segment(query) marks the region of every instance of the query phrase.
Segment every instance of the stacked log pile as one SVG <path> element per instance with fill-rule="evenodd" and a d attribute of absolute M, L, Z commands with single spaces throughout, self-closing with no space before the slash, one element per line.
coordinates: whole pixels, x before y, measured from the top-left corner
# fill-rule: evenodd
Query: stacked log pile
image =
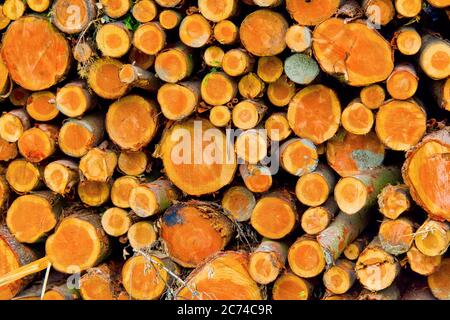
<path fill-rule="evenodd" d="M 137 299 L 350 300 L 450 299 L 450 128 L 446 122 L 450 111 L 450 0 L 197 0 L 5 0 L 0 7 L 0 108 L 0 299 L 103 300 Z"/>

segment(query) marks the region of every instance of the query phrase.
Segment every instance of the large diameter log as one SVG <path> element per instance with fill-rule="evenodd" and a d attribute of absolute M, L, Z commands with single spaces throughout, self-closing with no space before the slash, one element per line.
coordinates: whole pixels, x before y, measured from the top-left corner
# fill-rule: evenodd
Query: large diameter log
<path fill-rule="evenodd" d="M 152 139 L 156 133 L 158 122 L 156 104 L 152 101 L 136 95 L 129 95 L 115 102 L 110 106 L 106 115 L 106 130 L 111 140 L 117 144 L 122 149 L 133 151 L 137 151 L 148 144 Z"/>
<path fill-rule="evenodd" d="M 49 237 L 46 242 L 46 253 L 54 268 L 60 272 L 69 273 L 77 273 L 88 269 L 95 266 L 103 260 L 109 254 L 110 246 L 110 240 L 102 228 L 100 216 L 94 212 L 84 211 L 76 212 L 63 219 L 58 226 L 54 234 Z"/>
<path fill-rule="evenodd" d="M 287 10 L 291 15 L 294 20 L 301 25 L 315 26 L 316 25 L 331 17 L 335 13 L 336 13 L 341 3 L 341 0 L 315 0 L 311 1 L 307 0 L 287 0 L 286 3 Z"/>
<path fill-rule="evenodd" d="M 23 244 L 19 243 L 15 237 L 10 232 L 3 223 L 0 227 L 0 275 L 4 275 L 37 259 L 34 252 Z M 17 295 L 22 289 L 26 287 L 28 283 L 32 280 L 33 276 L 28 276 L 5 285 L 0 285 L 0 300 L 10 299 Z"/>
<path fill-rule="evenodd" d="M 180 189 L 184 192 L 190 195 L 202 195 L 216 192 L 224 186 L 229 184 L 233 178 L 237 167 L 236 161 L 236 157 L 228 146 L 228 142 L 224 134 L 212 125 L 208 120 L 200 119 L 191 119 L 186 121 L 174 124 L 164 134 L 160 144 L 159 154 L 162 158 L 167 177 Z"/>
<path fill-rule="evenodd" d="M 207 202 L 189 201 L 191 202 L 177 204 L 169 208 L 160 219 L 160 234 L 169 255 L 171 259 L 185 267 L 191 268 L 196 267 L 206 259 L 217 252 L 224 249 L 230 240 L 234 232 L 232 221 L 227 217 L 217 208 Z"/>
<path fill-rule="evenodd" d="M 256 282 L 250 276 L 248 272 L 248 254 L 243 252 L 227 251 L 219 254 L 212 257 L 192 272 L 186 280 L 186 285 L 181 287 L 176 294 L 176 299 L 181 300 L 192 300 L 196 299 L 203 300 L 221 300 L 225 299 L 244 300 L 259 300 L 263 299 L 262 294 Z"/>
<path fill-rule="evenodd" d="M 11 78 L 22 87 L 32 91 L 36 91 L 46 89 L 54 85 L 64 77 L 70 66 L 71 58 L 70 48 L 66 39 L 51 26 L 50 22 L 43 18 L 32 16 L 26 16 L 12 23 L 3 37 L 1 52 L 2 58 L 9 71 Z"/>
<path fill-rule="evenodd" d="M 324 252 L 324 254 L 327 264 L 333 264 L 335 260 L 339 258 L 347 246 L 355 240 L 356 240 L 368 224 L 372 213 L 366 208 L 353 215 L 344 214 L 344 212 L 340 212 L 331 224 L 317 236 L 317 240 Z"/>
<path fill-rule="evenodd" d="M 55 0 L 52 7 L 51 14 L 52 12 L 51 18 L 52 22 L 57 28 L 63 32 L 70 34 L 78 33 L 84 30 L 96 16 L 97 10 L 94 0 Z M 73 18 L 75 14 L 77 18 Z"/>
<path fill-rule="evenodd" d="M 450 276 L 449 278 L 450 270 L 450 258 L 444 258 L 438 270 L 429 276 L 428 277 L 428 284 L 432 293 L 437 299 L 442 300 L 450 300 Z"/>
<path fill-rule="evenodd" d="M 376 31 L 363 22 L 355 22 L 345 23 L 344 20 L 336 18 L 330 18 L 316 27 L 313 33 L 313 49 L 318 62 L 324 71 L 332 75 L 338 76 L 342 80 L 352 86 L 363 86 L 385 80 L 391 73 L 394 67 L 392 49 L 389 43 Z"/>
<path fill-rule="evenodd" d="M 288 28 L 288 24 L 284 17 L 280 14 L 270 10 L 264 9 L 262 10 L 257 10 L 246 16 L 240 27 L 240 38 L 243 45 L 247 51 L 257 56 L 272 56 L 280 53 L 286 48 L 285 35 Z"/>
<path fill-rule="evenodd" d="M 450 151 L 450 126 L 425 136 L 426 137 L 411 150 L 407 153 L 407 157 L 402 169 L 403 178 L 410 190 L 410 193 L 414 201 L 424 209 L 432 217 L 438 220 L 445 220 L 450 221 L 450 204 L 448 200 L 448 195 L 450 192 L 450 185 L 448 182 L 450 178 L 450 174 L 448 167 L 450 161 L 448 155 Z"/>

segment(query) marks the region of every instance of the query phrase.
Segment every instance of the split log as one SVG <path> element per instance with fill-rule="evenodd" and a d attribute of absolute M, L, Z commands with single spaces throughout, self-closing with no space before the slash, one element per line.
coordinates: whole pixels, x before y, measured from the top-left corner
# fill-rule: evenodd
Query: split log
<path fill-rule="evenodd" d="M 407 257 L 411 270 L 421 275 L 427 276 L 432 274 L 437 271 L 441 263 L 442 257 L 438 255 L 432 257 L 424 254 L 419 250 L 418 250 L 414 244 L 413 244 L 407 253 Z"/>
<path fill-rule="evenodd" d="M 192 300 L 196 299 L 203 300 L 221 300 L 225 299 L 244 300 L 259 300 L 263 299 L 262 294 L 257 284 L 250 276 L 248 272 L 248 256 L 245 252 L 226 251 L 213 256 L 198 267 L 190 274 L 186 280 L 186 285 L 181 287 L 176 293 L 176 299 L 181 300 Z M 214 272 L 209 271 L 214 269 Z"/>
<path fill-rule="evenodd" d="M 217 208 L 206 202 L 190 201 L 191 202 L 175 204 L 166 211 L 160 220 L 160 235 L 171 259 L 184 267 L 190 268 L 197 267 L 209 257 L 219 251 L 223 250 L 232 237 L 234 232 L 232 222 Z"/>
<path fill-rule="evenodd" d="M 299 238 L 293 243 L 289 249 L 288 254 L 288 258 L 289 266 L 293 273 L 303 278 L 311 278 L 316 276 L 320 274 L 325 268 L 326 263 L 324 253 L 320 245 L 317 241 L 305 236 Z"/>
<path fill-rule="evenodd" d="M 258 284 L 268 284 L 274 281 L 278 276 L 280 272 L 284 267 L 287 257 L 287 246 L 280 242 L 272 241 L 265 239 L 263 239 L 259 246 L 250 254 L 249 263 L 249 274 Z"/>
<path fill-rule="evenodd" d="M 269 83 L 274 83 L 282 76 L 284 69 L 283 61 L 276 56 L 268 56 L 266 57 L 259 57 L 257 65 L 257 74 L 264 82 Z"/>
<path fill-rule="evenodd" d="M 300 202 L 308 206 L 315 207 L 319 206 L 325 203 L 329 196 L 332 192 L 335 186 L 336 182 L 335 176 L 329 167 L 323 164 L 319 164 L 314 171 L 303 175 L 300 177 L 296 184 L 295 191 L 297 197 Z"/>
<path fill-rule="evenodd" d="M 96 103 L 95 99 L 89 91 L 85 82 L 78 81 L 76 82 L 72 82 L 67 84 L 58 90 L 56 96 L 56 106 L 59 111 L 63 114 L 69 117 L 79 117 L 88 111 L 94 108 Z"/>
<path fill-rule="evenodd" d="M 378 201 L 379 211 L 387 218 L 392 219 L 396 219 L 402 214 L 410 209 L 411 204 L 411 200 L 407 186 L 403 184 L 394 185 L 388 184 L 383 188 L 378 196 Z"/>
<path fill-rule="evenodd" d="M 379 230 L 378 235 L 380 242 L 382 248 L 387 252 L 394 255 L 399 255 L 407 252 L 410 248 L 414 240 L 414 234 L 415 228 L 414 224 L 410 219 L 403 217 L 394 220 L 386 219 L 381 223 Z"/>
<path fill-rule="evenodd" d="M 134 250 L 138 250 L 142 249 L 149 248 L 154 244 L 158 237 L 155 227 L 151 222 L 145 221 L 141 221 L 135 223 L 129 228 L 127 233 L 127 237 L 131 246 Z"/>
<path fill-rule="evenodd" d="M 80 32 L 87 28 L 91 22 L 96 16 L 97 12 L 97 8 L 94 0 L 56 0 L 53 2 L 51 19 L 52 23 L 60 30 L 65 33 L 71 34 L 75 34 Z M 77 18 L 73 18 L 75 14 Z"/>
<path fill-rule="evenodd" d="M 252 192 L 243 186 L 234 186 L 225 191 L 223 195 L 221 203 L 222 207 L 230 213 L 235 220 L 241 222 L 249 220 L 251 216 L 256 203 L 255 197 Z"/>
<path fill-rule="evenodd" d="M 92 207 L 100 206 L 110 199 L 110 184 L 106 182 L 100 182 L 85 180 L 78 183 L 77 191 L 81 201 L 85 204 L 89 206 L 94 206 Z"/>
<path fill-rule="evenodd" d="M 84 177 L 88 180 L 98 182 L 107 182 L 112 176 L 117 165 L 117 156 L 115 152 L 98 147 L 89 150 L 80 160 L 79 167 L 80 171 Z"/>
<path fill-rule="evenodd" d="M 181 120 L 194 113 L 200 101 L 200 84 L 197 82 L 182 82 L 176 84 L 166 83 L 159 88 L 157 95 L 157 99 L 162 112 L 165 117 L 170 120 Z"/>
<path fill-rule="evenodd" d="M 343 294 L 350 290 L 355 282 L 356 278 L 355 267 L 355 263 L 348 260 L 342 259 L 338 259 L 335 264 L 325 271 L 323 277 L 323 281 L 326 288 L 330 291 L 335 294 Z"/>
<path fill-rule="evenodd" d="M 55 94 L 49 91 L 39 91 L 31 94 L 28 98 L 26 104 L 26 110 L 29 116 L 34 120 L 43 122 L 48 121 L 55 119 L 58 115 L 59 111 L 56 107 L 56 98 Z"/>
<path fill-rule="evenodd" d="M 272 175 L 270 170 L 268 167 L 260 165 L 253 165 L 241 164 L 239 167 L 239 171 L 243 181 L 245 185 L 251 192 L 260 193 L 268 191 L 272 185 Z"/>
<path fill-rule="evenodd" d="M 448 154 L 450 150 L 450 126 L 425 136 L 426 137 L 411 150 L 407 153 L 407 157 L 402 169 L 403 179 L 408 187 L 413 200 L 425 210 L 432 217 L 439 220 L 445 220 L 450 221 L 450 204 L 447 200 L 450 189 L 448 182 L 450 175 L 449 171 L 445 169 L 448 165 Z"/>
<path fill-rule="evenodd" d="M 129 200 L 132 189 L 139 185 L 139 179 L 133 176 L 122 176 L 113 181 L 111 192 L 111 202 L 117 207 L 126 209 L 130 207 Z"/>
<path fill-rule="evenodd" d="M 3 114 L 0 118 L 0 137 L 5 140 L 9 142 L 14 142 L 18 141 L 25 131 L 29 129 L 31 125 L 30 122 L 30 117 L 24 109 L 15 109 Z"/>
<path fill-rule="evenodd" d="M 118 161 L 118 169 L 122 172 L 127 175 L 134 176 L 138 176 L 144 173 L 150 165 L 148 157 L 146 153 L 142 151 L 128 152 L 130 151 L 123 151 L 119 154 Z"/>
<path fill-rule="evenodd" d="M 6 179 L 11 188 L 17 193 L 27 193 L 31 191 L 35 190 L 42 186 L 43 171 L 42 168 L 35 164 L 22 159 L 16 159 L 9 163 L 6 172 Z"/>
<path fill-rule="evenodd" d="M 324 204 L 316 207 L 309 208 L 305 211 L 301 217 L 301 227 L 307 234 L 314 235 L 318 234 L 327 228 L 333 219 L 338 210 L 338 207 L 334 199 L 335 198 L 330 197 Z"/>
<path fill-rule="evenodd" d="M 251 224 L 258 233 L 264 237 L 271 239 L 280 239 L 286 236 L 293 231 L 298 220 L 298 217 L 293 197 L 285 190 L 274 191 L 265 195 L 260 199 L 257 202 L 251 216 Z"/>
<path fill-rule="evenodd" d="M 439 256 L 445 253 L 450 244 L 450 224 L 446 222 L 442 222 L 428 219 L 418 228 L 415 234 L 414 241 L 416 246 L 419 251 L 428 256 Z"/>
<path fill-rule="evenodd" d="M 441 263 L 439 269 L 428 277 L 428 284 L 430 289 L 432 293 L 437 299 L 442 300 L 450 300 L 450 281 L 448 276 L 450 272 L 450 258 L 444 258 Z"/>
<path fill-rule="evenodd" d="M 297 276 L 291 272 L 287 272 L 278 277 L 274 284 L 272 291 L 272 300 L 308 300 L 312 298 L 313 291 L 313 287 L 311 283 L 307 280 Z"/>
<path fill-rule="evenodd" d="M 343 111 L 341 117 L 341 122 L 344 129 L 349 132 L 353 134 L 362 135 L 368 134 L 371 130 L 373 126 L 374 122 L 374 116 L 372 111 L 362 103 L 359 99 L 355 99 L 347 105 L 347 106 Z"/>

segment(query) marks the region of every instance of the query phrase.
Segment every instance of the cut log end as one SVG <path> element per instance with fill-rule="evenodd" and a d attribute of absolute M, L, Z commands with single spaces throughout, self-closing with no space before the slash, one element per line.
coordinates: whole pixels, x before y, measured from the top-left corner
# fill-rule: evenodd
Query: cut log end
<path fill-rule="evenodd" d="M 59 111 L 65 115 L 69 117 L 78 117 L 82 115 L 94 106 L 94 99 L 89 92 L 84 83 L 80 82 L 73 82 L 66 85 L 57 91 L 56 98 L 56 106 Z"/>
<path fill-rule="evenodd" d="M 210 111 L 209 119 L 212 124 L 217 127 L 224 127 L 228 125 L 230 123 L 231 119 L 231 112 L 229 108 L 225 106 L 214 106 Z"/>
<path fill-rule="evenodd" d="M 158 9 L 154 1 L 150 0 L 142 0 L 138 2 L 133 6 L 132 10 L 132 14 L 133 16 L 138 22 L 142 23 L 146 23 L 151 21 L 156 18 Z"/>
<path fill-rule="evenodd" d="M 252 212 L 256 204 L 255 198 L 252 192 L 251 192 L 246 188 L 242 186 L 234 186 L 229 189 L 224 193 L 221 204 L 223 208 L 229 211 L 235 220 L 240 222 L 249 220 L 252 214 Z"/>
<path fill-rule="evenodd" d="M 276 56 L 269 56 L 267 57 L 261 57 L 258 59 L 257 70 L 258 75 L 264 82 L 269 83 L 273 83 L 277 81 L 282 76 L 284 69 L 283 61 Z"/>
<path fill-rule="evenodd" d="M 305 174 L 309 173 L 315 170 L 318 164 L 318 157 L 317 150 L 315 146 L 310 140 L 306 139 L 300 139 L 297 138 L 289 140 L 282 145 L 280 149 L 280 163 L 283 168 L 289 173 L 297 176 L 301 176 Z"/>
<path fill-rule="evenodd" d="M 203 55 L 203 58 L 206 64 L 211 67 L 217 68 L 221 68 L 222 64 L 223 58 L 225 54 L 224 50 L 220 47 L 216 46 L 209 46 L 205 51 Z"/>
<path fill-rule="evenodd" d="M 411 205 L 411 200 L 408 191 L 407 187 L 404 185 L 392 185 L 388 184 L 381 192 L 378 197 L 378 204 L 380 212 L 386 217 L 390 219 L 395 219 L 399 217 L 403 213 L 409 209 Z"/>
<path fill-rule="evenodd" d="M 79 183 L 77 189 L 80 200 L 84 203 L 89 206 L 100 206 L 105 203 L 109 199 L 110 195 L 110 185 L 105 182 L 98 182 L 85 180 Z"/>
<path fill-rule="evenodd" d="M 307 280 L 297 276 L 291 273 L 285 273 L 278 278 L 274 284 L 272 291 L 272 296 L 273 300 L 307 300 L 311 299 L 312 295 L 312 286 Z"/>
<path fill-rule="evenodd" d="M 422 45 L 422 40 L 420 34 L 413 28 L 404 28 L 400 29 L 396 39 L 396 44 L 398 49 L 402 54 L 407 55 L 413 55 L 419 52 Z"/>
<path fill-rule="evenodd" d="M 171 30 L 175 28 L 180 24 L 181 20 L 181 15 L 177 12 L 173 10 L 163 10 L 159 15 L 159 22 L 162 28 L 169 30 Z"/>
<path fill-rule="evenodd" d="M 137 186 L 131 190 L 129 200 L 129 205 L 138 216 L 145 218 L 162 212 L 168 208 L 178 197 L 178 193 L 173 186 L 168 180 L 158 180 L 151 183 L 143 184 Z"/>
<path fill-rule="evenodd" d="M 199 91 L 199 85 L 196 83 L 180 83 L 178 84 L 165 84 L 158 89 L 157 99 L 165 117 L 171 120 L 180 120 L 192 114 L 198 105 L 200 92 Z"/>
<path fill-rule="evenodd" d="M 405 218 L 400 218 L 393 220 L 385 220 L 380 226 L 379 233 L 378 233 L 381 245 L 386 252 L 396 255 L 402 254 L 407 252 L 411 246 L 413 242 L 414 238 L 414 231 L 415 229 L 413 223 L 409 219 Z"/>
<path fill-rule="evenodd" d="M 53 4 L 51 12 L 52 12 L 51 19 L 52 23 L 60 30 L 65 33 L 71 34 L 75 34 L 80 32 L 84 30 L 95 17 L 97 12 L 96 7 L 93 1 L 89 0 L 72 0 L 68 2 L 64 0 L 56 0 Z M 74 11 L 78 13 L 78 15 L 76 19 L 73 18 Z"/>
<path fill-rule="evenodd" d="M 42 173 L 39 167 L 32 163 L 25 160 L 13 160 L 8 166 L 6 172 L 6 179 L 13 190 L 19 193 L 26 193 L 31 191 L 37 188 L 42 178 Z"/>
<path fill-rule="evenodd" d="M 374 123 L 374 117 L 373 112 L 362 103 L 358 101 L 353 101 L 343 110 L 341 118 L 342 125 L 344 129 L 351 133 L 355 134 L 362 135 L 366 134 L 370 132 Z"/>
<path fill-rule="evenodd" d="M 287 118 L 287 114 L 282 112 L 277 113 L 272 113 L 266 120 L 264 126 L 267 132 L 267 136 L 273 141 L 280 141 L 284 140 L 289 137 L 292 132 Z"/>
<path fill-rule="evenodd" d="M 152 223 L 146 221 L 142 221 L 134 224 L 130 227 L 127 233 L 127 237 L 131 246 L 134 250 L 138 250 L 146 248 L 150 248 L 156 241 L 158 236 Z"/>
<path fill-rule="evenodd" d="M 442 257 L 440 255 L 431 257 L 424 254 L 413 245 L 407 253 L 407 257 L 411 270 L 421 275 L 427 276 L 432 274 L 437 271 L 441 263 Z"/>
<path fill-rule="evenodd" d="M 432 257 L 441 255 L 445 253 L 450 244 L 450 225 L 447 223 L 429 219 L 423 223 L 416 232 L 414 239 L 416 247 L 424 254 Z"/>
<path fill-rule="evenodd" d="M 43 176 L 45 183 L 49 189 L 58 194 L 65 195 L 69 193 L 77 183 L 79 179 L 78 167 L 75 163 L 68 160 L 60 160 L 49 163 L 45 168 Z"/>
<path fill-rule="evenodd" d="M 186 16 L 181 22 L 179 29 L 179 35 L 180 39 L 183 43 L 189 47 L 196 48 L 202 47 L 206 45 L 210 39 L 212 32 L 211 26 L 204 16 L 200 14 L 191 14 L 193 15 Z"/>
<path fill-rule="evenodd" d="M 155 63 L 155 70 L 157 74 L 160 79 L 166 82 L 175 83 L 184 79 L 190 75 L 192 71 L 193 67 L 193 63 L 189 54 L 187 50 L 183 48 L 171 48 L 173 49 L 168 49 L 161 52 L 156 56 Z"/>
<path fill-rule="evenodd" d="M 217 22 L 227 19 L 233 15 L 237 11 L 238 1 L 236 0 L 222 0 L 220 3 L 213 0 L 199 0 L 198 5 L 200 12 L 204 17 L 210 21 Z"/>
<path fill-rule="evenodd" d="M 350 290 L 354 283 L 356 279 L 356 275 L 354 269 L 355 265 L 353 262 L 343 259 L 337 261 L 335 265 L 326 270 L 323 277 L 324 284 L 326 288 L 330 291 L 335 294 L 343 294 Z"/>
<path fill-rule="evenodd" d="M 288 257 L 289 265 L 292 271 L 297 275 L 304 278 L 311 278 L 316 276 L 320 274 L 325 268 L 326 263 L 324 255 L 321 247 L 317 241 L 311 239 L 305 238 L 300 238 L 289 248 Z"/>
<path fill-rule="evenodd" d="M 131 37 L 129 32 L 123 24 L 119 23 L 108 23 L 101 26 L 97 31 L 95 40 L 98 48 L 102 53 L 105 56 L 116 58 L 119 58 L 123 56 L 127 53 L 131 46 Z M 143 50 L 139 46 L 138 49 Z"/>
<path fill-rule="evenodd" d="M 166 36 L 165 32 L 161 26 L 157 23 L 153 22 L 149 22 L 139 26 L 134 33 L 133 38 L 133 45 L 142 52 L 149 55 L 155 55 L 163 49 L 166 43 Z"/>
<path fill-rule="evenodd" d="M 103 228 L 107 234 L 111 236 L 116 237 L 123 235 L 128 231 L 132 223 L 132 221 L 127 211 L 120 208 L 113 207 L 106 210 L 103 214 L 101 219 L 101 223 Z"/>
<path fill-rule="evenodd" d="M 26 106 L 26 110 L 30 117 L 37 121 L 49 121 L 54 119 L 59 115 L 59 111 L 56 107 L 56 96 L 52 92 L 48 91 L 39 91 L 31 94 L 27 100 Z"/>
<path fill-rule="evenodd" d="M 316 172 L 312 172 L 301 176 L 297 182 L 295 190 L 296 195 L 300 202 L 308 206 L 315 207 L 323 204 L 327 199 L 332 190 L 333 185 L 330 185 L 325 176 L 321 174 Z"/>
<path fill-rule="evenodd" d="M 120 81 L 119 74 L 121 67 L 122 69 L 123 64 L 117 60 L 112 59 L 108 58 L 99 59 L 90 66 L 88 77 L 88 83 L 90 88 L 99 96 L 106 99 L 115 99 L 119 98 L 124 95 L 128 91 L 129 87 L 128 85 Z"/>
<path fill-rule="evenodd" d="M 302 1 L 291 0 L 287 0 L 286 3 L 287 9 L 295 21 L 296 21 L 301 25 L 314 26 L 318 24 L 331 17 L 339 9 L 340 1 L 336 0 L 316 1 L 300 0 Z"/>
<path fill-rule="evenodd" d="M 203 100 L 207 103 L 211 105 L 225 105 L 229 102 L 236 96 L 237 92 L 237 86 L 234 80 L 229 77 L 224 73 L 218 72 L 212 72 L 204 77 L 201 83 L 201 96 Z"/>
<path fill-rule="evenodd" d="M 124 151 L 120 153 L 118 160 L 118 168 L 124 173 L 131 176 L 138 176 L 144 173 L 147 168 L 148 164 L 148 159 L 146 154 L 142 151 L 130 152 Z"/>
<path fill-rule="evenodd" d="M 100 0 L 101 3 L 106 14 L 110 17 L 114 19 L 120 18 L 122 17 L 130 10 L 131 6 L 131 2 L 128 0 Z"/>
<path fill-rule="evenodd" d="M 438 270 L 429 276 L 428 277 L 428 284 L 432 293 L 437 299 L 444 300 L 450 300 L 450 281 L 448 276 L 450 273 L 450 259 L 446 257 L 442 262 Z"/>
<path fill-rule="evenodd" d="M 132 176 L 122 176 L 115 180 L 112 186 L 111 191 L 111 200 L 114 205 L 120 208 L 129 208 L 130 206 L 129 201 L 131 190 L 139 185 L 139 181 L 136 177 Z"/>
<path fill-rule="evenodd" d="M 385 100 L 386 95 L 385 91 L 383 87 L 377 84 L 373 84 L 365 87 L 360 91 L 360 97 L 361 101 L 364 105 L 370 109 L 377 109 L 382 105 Z"/>
<path fill-rule="evenodd" d="M 85 178 L 91 181 L 102 182 L 107 182 L 112 176 L 116 167 L 117 163 L 117 155 L 113 151 L 107 150 L 103 150 L 99 148 L 93 148 L 86 153 L 81 159 L 79 164 L 79 168 L 81 172 Z"/>
<path fill-rule="evenodd" d="M 364 207 L 367 201 L 369 194 L 368 188 L 362 181 L 357 178 L 351 177 L 345 177 L 338 182 L 334 191 L 334 195 L 337 203 L 340 209 L 348 214 L 352 214 L 356 213 Z"/>
<path fill-rule="evenodd" d="M 219 22 L 214 26 L 213 34 L 215 39 L 221 44 L 225 45 L 229 45 L 234 43 L 237 41 L 239 34 L 238 28 L 232 21 L 228 20 L 223 20 Z"/>
<path fill-rule="evenodd" d="M 272 185 L 272 176 L 269 168 L 264 166 L 257 165 L 253 165 L 241 164 L 239 170 L 243 180 L 246 186 L 249 190 L 253 192 L 260 193 L 268 191 Z"/>

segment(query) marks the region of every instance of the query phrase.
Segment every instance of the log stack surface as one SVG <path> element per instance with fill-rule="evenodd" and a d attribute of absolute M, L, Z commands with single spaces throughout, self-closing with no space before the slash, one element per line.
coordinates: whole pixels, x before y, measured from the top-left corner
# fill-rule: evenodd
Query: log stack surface
<path fill-rule="evenodd" d="M 262 300 L 450 300 L 450 69 L 450 0 L 5 0 L 0 6 L 0 299 L 96 300 L 217 299 Z"/>

